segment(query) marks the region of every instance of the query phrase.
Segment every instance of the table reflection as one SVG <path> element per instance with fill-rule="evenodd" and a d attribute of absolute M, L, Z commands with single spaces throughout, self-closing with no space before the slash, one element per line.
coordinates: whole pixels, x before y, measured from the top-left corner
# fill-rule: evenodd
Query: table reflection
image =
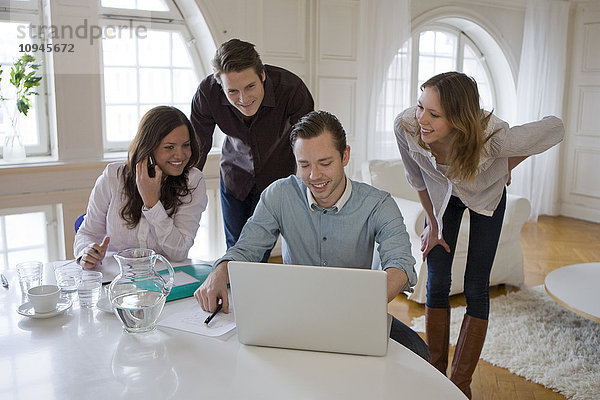
<path fill-rule="evenodd" d="M 123 332 L 112 357 L 112 370 L 114 377 L 127 388 L 123 396 L 128 398 L 146 395 L 151 392 L 154 398 L 170 399 L 178 392 L 179 379 L 169 355 L 167 347 L 159 331 L 153 331 L 143 334 L 130 334 Z"/>

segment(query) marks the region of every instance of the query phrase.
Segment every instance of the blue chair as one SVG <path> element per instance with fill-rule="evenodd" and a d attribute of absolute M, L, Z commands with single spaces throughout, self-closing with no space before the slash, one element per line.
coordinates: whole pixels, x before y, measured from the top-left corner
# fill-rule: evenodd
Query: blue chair
<path fill-rule="evenodd" d="M 85 213 L 81 215 L 75 220 L 74 227 L 75 233 L 77 233 L 80 227 L 83 222 L 84 218 L 86 214 Z"/>

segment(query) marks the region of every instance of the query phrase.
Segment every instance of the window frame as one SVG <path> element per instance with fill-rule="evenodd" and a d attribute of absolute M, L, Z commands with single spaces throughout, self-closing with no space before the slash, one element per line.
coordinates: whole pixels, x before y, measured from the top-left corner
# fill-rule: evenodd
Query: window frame
<path fill-rule="evenodd" d="M 51 155 L 51 146 L 48 107 L 48 76 L 46 66 L 50 59 L 49 53 L 34 53 L 30 52 L 27 54 L 33 54 L 40 65 L 38 72 L 43 78 L 35 91 L 39 94 L 34 96 L 33 107 L 35 108 L 36 118 L 35 122 L 39 144 L 35 145 L 25 145 L 27 157 L 46 156 Z M 41 4 L 37 9 L 35 3 L 40 3 L 37 1 L 29 1 L 24 4 L 27 8 L 10 8 L 0 11 L 0 22 L 18 22 L 16 23 L 43 25 L 44 21 Z M 10 71 L 10 64 L 4 64 L 3 80 L 7 78 Z M 31 39 L 31 43 L 40 45 L 49 41 L 39 38 Z M 25 54 L 25 53 L 16 52 L 18 56 Z M 0 143 L 0 147 L 3 147 L 3 143 Z M 2 159 L 2 163 L 7 163 Z"/>
<path fill-rule="evenodd" d="M 377 109 L 375 132 L 373 136 L 375 140 L 368 146 L 368 158 L 373 159 L 389 159 L 398 157 L 395 151 L 387 149 L 395 148 L 395 140 L 393 134 L 386 125 L 385 119 L 390 113 L 395 116 L 404 109 L 416 104 L 420 94 L 419 83 L 420 43 L 421 33 L 429 31 L 442 32 L 448 35 L 453 35 L 456 39 L 456 46 L 453 56 L 454 70 L 462 71 L 464 66 L 464 47 L 468 44 L 475 53 L 483 69 L 490 87 L 492 106 L 495 110 L 498 103 L 494 78 L 492 72 L 478 43 L 472 39 L 459 27 L 446 22 L 436 21 L 421 25 L 412 32 L 410 37 L 395 53 L 391 63 L 387 66 L 386 77 L 383 83 L 380 99 Z M 395 80 L 407 81 L 408 89 L 408 104 L 392 102 L 387 103 L 387 94 L 388 84 Z M 389 73 L 401 51 L 405 46 L 406 48 L 408 70 L 404 75 L 400 73 L 391 79 Z"/>
<path fill-rule="evenodd" d="M 61 236 L 58 228 L 60 224 L 58 223 L 61 213 L 56 205 L 48 204 L 50 205 L 42 205 L 12 208 L 6 208 L 0 209 L 0 219 L 3 221 L 0 224 L 0 240 L 4 244 L 0 249 L 0 258 L 7 268 L 12 267 L 8 262 L 9 250 L 16 251 L 22 251 L 27 249 L 16 248 L 18 249 L 9 249 L 6 245 L 6 235 L 4 218 L 7 216 L 40 212 L 44 212 L 46 227 L 45 226 L 46 236 L 45 247 L 47 259 L 38 261 L 46 262 L 60 258 L 59 246 L 63 245 L 60 241 Z"/>
<path fill-rule="evenodd" d="M 13 10 L 18 12 L 21 11 L 33 11 L 38 12 L 41 6 L 40 0 L 12 0 L 13 7 L 7 6 L 9 7 L 1 7 L 7 11 Z M 15 8 L 16 3 L 19 5 Z"/>
<path fill-rule="evenodd" d="M 116 18 L 124 18 L 128 19 L 132 18 L 145 19 L 146 22 L 153 21 L 163 20 L 168 23 L 178 21 L 183 21 L 183 18 L 176 4 L 171 0 L 162 0 L 167 4 L 168 11 L 154 11 L 138 9 L 107 7 L 102 6 L 102 0 L 98 0 L 98 5 L 99 13 L 101 18 L 107 18 L 111 19 Z"/>
<path fill-rule="evenodd" d="M 100 17 L 99 24 L 103 26 L 111 24 L 115 25 L 124 22 L 134 27 L 144 26 L 151 30 L 158 30 L 176 32 L 181 34 L 189 52 L 192 64 L 192 69 L 198 78 L 198 83 L 201 82 L 203 69 L 200 55 L 197 49 L 193 44 L 196 40 L 192 34 L 184 18 L 179 12 L 178 7 L 170 0 L 164 0 L 169 8 L 169 12 L 161 12 L 130 9 L 121 9 L 104 7 L 100 6 L 101 0 L 98 0 Z M 116 142 L 107 140 L 106 105 L 104 79 L 104 61 L 102 43 L 101 41 L 100 49 L 101 91 L 102 135 L 103 151 L 107 156 L 121 154 L 126 151 L 130 141 L 126 141 Z M 188 110 L 181 110 L 188 115 Z M 189 102 L 191 108 L 192 97 Z"/>
<path fill-rule="evenodd" d="M 494 76 L 486 60 L 485 56 L 475 42 L 467 35 L 461 31 L 461 37 L 458 38 L 463 40 L 465 44 L 470 45 L 477 57 L 480 62 L 480 64 L 484 70 L 487 77 L 490 90 L 491 99 L 493 107 L 491 108 L 497 108 L 498 100 L 496 92 L 496 84 Z M 464 65 L 461 64 L 460 69 L 462 72 L 464 69 Z M 464 54 L 461 60 L 463 64 L 464 64 Z M 464 53 L 464 44 L 462 50 Z"/>
<path fill-rule="evenodd" d="M 490 87 L 492 99 L 492 104 L 495 106 L 498 102 L 494 77 L 485 59 L 486 58 L 477 44 L 463 31 L 459 28 L 449 24 L 440 22 L 426 24 L 420 27 L 412 33 L 410 40 L 412 44 L 410 80 L 410 87 L 417 88 L 415 91 L 411 90 L 411 104 L 416 104 L 419 94 L 418 82 L 419 54 L 419 43 L 421 33 L 428 31 L 436 31 L 456 35 L 457 39 L 456 58 L 454 67 L 456 71 L 462 72 L 464 65 L 464 48 L 465 44 L 469 44 L 476 53 L 483 68 L 484 68 Z"/>

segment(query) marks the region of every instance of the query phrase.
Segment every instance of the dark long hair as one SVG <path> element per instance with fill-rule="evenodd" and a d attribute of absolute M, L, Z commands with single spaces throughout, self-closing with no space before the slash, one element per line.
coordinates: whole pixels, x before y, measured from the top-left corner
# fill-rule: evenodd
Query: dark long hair
<path fill-rule="evenodd" d="M 179 206 L 183 203 L 182 198 L 191 193 L 196 188 L 189 188 L 187 182 L 189 169 L 195 166 L 200 158 L 199 149 L 199 144 L 190 122 L 183 112 L 176 108 L 168 106 L 158 106 L 150 110 L 142 117 L 135 137 L 129 147 L 127 162 L 120 171 L 124 187 L 124 206 L 121 210 L 120 214 L 130 229 L 136 227 L 141 217 L 143 202 L 136 185 L 136 164 L 149 157 L 159 145 L 163 138 L 167 136 L 173 129 L 183 125 L 187 126 L 190 137 L 191 157 L 180 176 L 171 176 L 163 175 L 161 186 L 160 200 L 170 218 L 175 214 Z"/>

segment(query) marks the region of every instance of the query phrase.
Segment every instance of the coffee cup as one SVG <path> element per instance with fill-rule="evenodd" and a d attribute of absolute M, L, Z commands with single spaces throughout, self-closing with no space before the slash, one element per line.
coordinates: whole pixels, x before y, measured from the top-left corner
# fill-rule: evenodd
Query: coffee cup
<path fill-rule="evenodd" d="M 56 285 L 42 285 L 33 287 L 28 290 L 28 298 L 36 313 L 40 314 L 55 311 L 56 309 L 60 294 L 60 288 Z"/>

